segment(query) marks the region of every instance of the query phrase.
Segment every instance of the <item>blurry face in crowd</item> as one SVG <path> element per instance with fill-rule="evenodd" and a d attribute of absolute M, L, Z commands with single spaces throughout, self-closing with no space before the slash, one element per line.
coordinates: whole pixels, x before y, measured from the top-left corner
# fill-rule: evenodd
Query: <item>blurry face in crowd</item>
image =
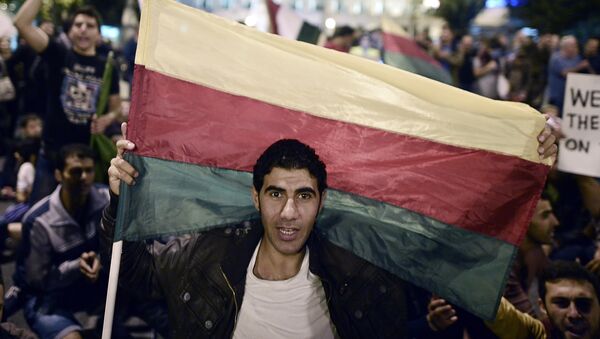
<path fill-rule="evenodd" d="M 600 338 L 600 306 L 598 298 L 591 283 L 587 281 L 583 281 L 568 279 L 560 279 L 555 281 L 545 283 L 547 291 L 545 299 L 540 306 L 547 314 L 549 319 L 556 330 L 563 334 L 565 339 L 580 338 L 585 339 Z"/>
<path fill-rule="evenodd" d="M 569 58 L 573 58 L 577 56 L 579 53 L 577 42 L 575 39 L 567 39 L 569 40 L 564 40 L 561 44 L 561 51 L 565 57 Z"/>
<path fill-rule="evenodd" d="M 586 57 L 590 57 L 598 55 L 600 40 L 596 39 L 589 39 L 586 43 L 584 50 L 584 53 Z"/>
<path fill-rule="evenodd" d="M 539 200 L 535 210 L 534 215 L 527 232 L 527 238 L 535 243 L 542 244 L 552 244 L 553 240 L 554 230 L 559 224 L 559 223 L 552 211 L 552 208 L 548 200 Z"/>
<path fill-rule="evenodd" d="M 95 52 L 96 43 L 100 38 L 98 23 L 95 18 L 84 14 L 78 14 L 74 19 L 68 35 L 72 43 L 75 50 L 81 54 L 87 55 L 92 54 Z"/>
<path fill-rule="evenodd" d="M 253 189 L 253 199 L 255 207 L 259 210 L 265 231 L 262 245 L 268 253 L 274 253 L 284 256 L 294 255 L 303 252 L 305 244 L 313 228 L 318 213 L 322 207 L 323 200 L 319 194 L 317 179 L 311 175 L 307 169 L 285 169 L 276 167 L 264 177 L 264 182 L 260 192 Z"/>
<path fill-rule="evenodd" d="M 83 158 L 73 155 L 74 156 L 67 157 L 65 166 L 62 172 L 56 169 L 56 179 L 62 184 L 62 189 L 67 191 L 72 198 L 76 199 L 79 197 L 84 197 L 88 195 L 94 180 L 95 171 L 94 170 L 94 160 L 90 158 Z"/>
<path fill-rule="evenodd" d="M 42 123 L 40 119 L 30 119 L 25 126 L 24 131 L 23 131 L 26 138 L 37 138 L 41 137 L 42 129 Z"/>
<path fill-rule="evenodd" d="M 442 28 L 442 32 L 440 38 L 443 44 L 451 44 L 454 37 L 453 33 L 451 29 L 447 27 Z"/>
<path fill-rule="evenodd" d="M 473 45 L 473 40 L 472 36 L 468 35 L 466 35 L 462 37 L 461 42 L 461 46 L 464 51 L 470 51 Z"/>

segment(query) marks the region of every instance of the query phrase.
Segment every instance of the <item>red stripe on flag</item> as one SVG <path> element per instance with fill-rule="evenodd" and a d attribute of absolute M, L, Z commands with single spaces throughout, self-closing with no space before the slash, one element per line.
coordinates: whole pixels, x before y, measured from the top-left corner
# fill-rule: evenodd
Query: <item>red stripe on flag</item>
<path fill-rule="evenodd" d="M 514 157 L 478 150 L 455 147 L 417 138 L 343 122 L 320 118 L 305 113 L 284 108 L 246 97 L 238 96 L 172 78 L 137 66 L 133 86 L 134 96 L 130 113 L 133 123 L 127 136 L 137 145 L 136 151 L 139 155 L 250 172 L 257 158 L 268 145 L 281 138 L 296 138 L 314 147 L 327 165 L 330 187 L 409 209 L 448 224 L 484 234 L 517 245 L 523 237 L 549 167 Z"/>
<path fill-rule="evenodd" d="M 384 48 L 386 52 L 392 52 L 406 55 L 411 57 L 415 57 L 423 60 L 435 66 L 442 67 L 436 60 L 420 47 L 411 39 L 406 38 L 391 34 L 387 33 L 383 33 L 384 43 Z"/>

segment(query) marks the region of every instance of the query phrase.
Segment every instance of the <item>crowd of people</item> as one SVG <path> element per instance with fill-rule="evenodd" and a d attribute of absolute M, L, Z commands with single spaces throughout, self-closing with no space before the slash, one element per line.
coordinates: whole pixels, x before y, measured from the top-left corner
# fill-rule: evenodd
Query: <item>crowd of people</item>
<path fill-rule="evenodd" d="M 218 229 L 208 233 L 146 243 L 125 243 L 122 283 L 129 293 L 119 293 L 113 337 L 133 337 L 127 321 L 136 317 L 164 337 L 268 337 L 323 338 L 398 337 L 421 338 L 600 338 L 600 181 L 595 178 L 552 170 L 519 249 L 495 320 L 483 320 L 332 245 L 313 234 L 312 228 L 323 203 L 328 180 L 325 166 L 313 149 L 299 141 L 282 139 L 266 149 L 255 165 L 252 197 L 263 223 L 243 226 L 245 233 Z M 4 300 L 0 338 L 69 338 L 98 337 L 106 292 L 110 250 L 120 183 L 135 184 L 137 172 L 121 155 L 135 146 L 125 138 L 126 127 L 118 81 L 132 81 L 135 39 L 121 51 L 125 61 L 114 67 L 106 57 L 110 49 L 100 36 L 101 18 L 94 8 L 86 6 L 77 9 L 57 34 L 55 25 L 47 20 L 34 24 L 43 0 L 26 0 L 14 19 L 20 37 L 18 48 L 12 52 L 7 38 L 0 39 L 1 72 L 14 85 L 12 97 L 0 83 L 0 109 L 2 113 L 0 149 L 5 160 L 0 177 L 1 198 L 13 202 L 0 216 L 0 253 L 4 261 L 15 260 L 13 286 L 3 286 Z M 552 132 L 544 131 L 540 137 L 553 140 L 561 137 L 560 122 L 567 72 L 600 74 L 599 38 L 587 38 L 581 55 L 576 37 L 547 34 L 534 38 L 518 32 L 510 39 L 501 35 L 490 39 L 466 35 L 458 37 L 446 26 L 436 44 L 424 33 L 415 40 L 452 75 L 453 85 L 490 98 L 523 102 L 553 117 Z M 97 154 L 88 146 L 93 135 L 115 136 L 118 152 L 108 171 L 110 182 L 96 183 Z M 325 46 L 345 53 L 361 42 L 355 29 L 341 26 Z M 19 329 L 6 320 L 21 309 L 30 329 Z M 98 111 L 101 89 L 108 88 L 106 111 Z M 386 298 L 374 306 L 362 296 L 376 297 L 384 292 Z M 113 77 L 106 81 L 105 68 L 113 67 Z M 541 140 L 542 156 L 550 151 Z M 192 275 L 190 286 L 180 277 Z M 289 202 L 276 202 L 283 196 Z M 288 203 L 301 198 L 302 203 Z"/>

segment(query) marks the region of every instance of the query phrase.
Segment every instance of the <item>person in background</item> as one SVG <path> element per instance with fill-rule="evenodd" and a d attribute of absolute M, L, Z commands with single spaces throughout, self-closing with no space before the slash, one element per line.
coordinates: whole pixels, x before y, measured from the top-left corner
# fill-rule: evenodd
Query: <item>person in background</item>
<path fill-rule="evenodd" d="M 571 34 L 560 39 L 560 51 L 552 56 L 549 63 L 548 75 L 549 97 L 549 103 L 556 106 L 562 114 L 567 73 L 578 72 L 588 68 L 588 63 L 582 59 L 579 53 L 579 49 L 577 39 Z"/>
<path fill-rule="evenodd" d="M 590 339 L 600 338 L 600 283 L 596 277 L 576 262 L 556 261 L 544 270 L 539 279 L 539 304 L 542 312 L 546 314 L 551 323 L 547 331 L 549 339 L 569 339 L 573 338 Z"/>
<path fill-rule="evenodd" d="M 101 19 L 98 13 L 93 7 L 85 6 L 74 11 L 68 33 L 73 47 L 68 48 L 51 38 L 38 27 L 33 27 L 32 22 L 42 7 L 42 0 L 26 0 L 13 20 L 15 25 L 24 39 L 41 57 L 46 62 L 48 73 L 47 87 L 48 93 L 44 121 L 43 145 L 36 165 L 36 177 L 31 199 L 33 203 L 51 192 L 56 184 L 53 173 L 55 167 L 58 152 L 62 146 L 72 143 L 90 144 L 91 134 L 101 134 L 120 114 L 120 103 L 118 82 L 119 76 L 114 73 L 111 83 L 103 86 L 110 86 L 108 108 L 108 113 L 98 117 L 96 111 L 102 85 L 102 79 L 106 60 L 97 55 L 96 46 L 101 37 L 100 32 Z"/>
<path fill-rule="evenodd" d="M 54 173 L 60 184 L 52 194 L 41 200 L 31 208 L 23 218 L 23 233 L 21 245 L 17 259 L 15 282 L 25 293 L 24 315 L 31 328 L 42 338 L 80 338 L 81 326 L 74 316 L 74 312 L 81 311 L 95 312 L 102 304 L 105 293 L 104 284 L 99 281 L 101 270 L 98 233 L 101 212 L 108 203 L 108 190 L 106 186 L 93 184 L 94 178 L 94 154 L 88 146 L 80 144 L 72 144 L 61 147 L 59 166 Z"/>
<path fill-rule="evenodd" d="M 448 72 L 452 73 L 452 64 L 450 61 L 453 55 L 456 51 L 454 31 L 447 25 L 443 25 L 442 32 L 440 38 L 439 44 L 433 45 L 433 55 Z"/>
<path fill-rule="evenodd" d="M 487 42 L 481 42 L 477 55 L 473 61 L 473 72 L 477 80 L 477 93 L 488 98 L 494 99 L 498 98 L 497 82 L 498 78 L 498 73 L 500 70 L 500 66 L 497 60 L 495 60 L 492 56 L 491 50 Z"/>
<path fill-rule="evenodd" d="M 587 41 L 584 47 L 584 60 L 587 61 L 588 66 L 585 72 L 592 74 L 600 74 L 600 54 L 599 50 L 600 42 L 600 37 L 590 37 Z"/>
<path fill-rule="evenodd" d="M 519 247 L 518 253 L 510 273 L 504 294 L 504 297 L 520 311 L 528 314 L 536 318 L 541 319 L 541 314 L 539 309 L 537 309 L 537 292 L 531 287 L 537 287 L 537 277 L 550 262 L 542 246 L 553 244 L 554 229 L 558 227 L 559 223 L 552 211 L 552 207 L 547 197 L 543 196 L 538 202 L 534 211 L 533 216 L 524 239 Z"/>
<path fill-rule="evenodd" d="M 6 158 L 0 176 L 0 184 L 1 192 L 0 197 L 7 199 L 14 199 L 16 194 L 17 175 L 19 170 L 20 165 L 16 156 L 16 149 L 13 148 Z M 17 134 L 17 143 L 21 143 L 26 141 L 30 141 L 39 144 L 42 131 L 42 123 L 40 118 L 34 114 L 23 117 L 20 123 L 20 127 L 16 134 Z"/>

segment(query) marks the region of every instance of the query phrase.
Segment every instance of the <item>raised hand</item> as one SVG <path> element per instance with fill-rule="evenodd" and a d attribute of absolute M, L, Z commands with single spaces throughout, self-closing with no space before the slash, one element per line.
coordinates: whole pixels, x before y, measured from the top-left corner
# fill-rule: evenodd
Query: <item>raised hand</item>
<path fill-rule="evenodd" d="M 108 170 L 110 190 L 116 195 L 120 195 L 120 182 L 123 181 L 129 185 L 135 184 L 135 179 L 139 174 L 123 157 L 124 152 L 133 150 L 135 146 L 131 141 L 127 140 L 126 134 L 127 130 L 127 123 L 123 122 L 121 127 L 123 139 L 116 142 L 117 150 L 117 156 L 110 161 L 111 165 Z"/>

